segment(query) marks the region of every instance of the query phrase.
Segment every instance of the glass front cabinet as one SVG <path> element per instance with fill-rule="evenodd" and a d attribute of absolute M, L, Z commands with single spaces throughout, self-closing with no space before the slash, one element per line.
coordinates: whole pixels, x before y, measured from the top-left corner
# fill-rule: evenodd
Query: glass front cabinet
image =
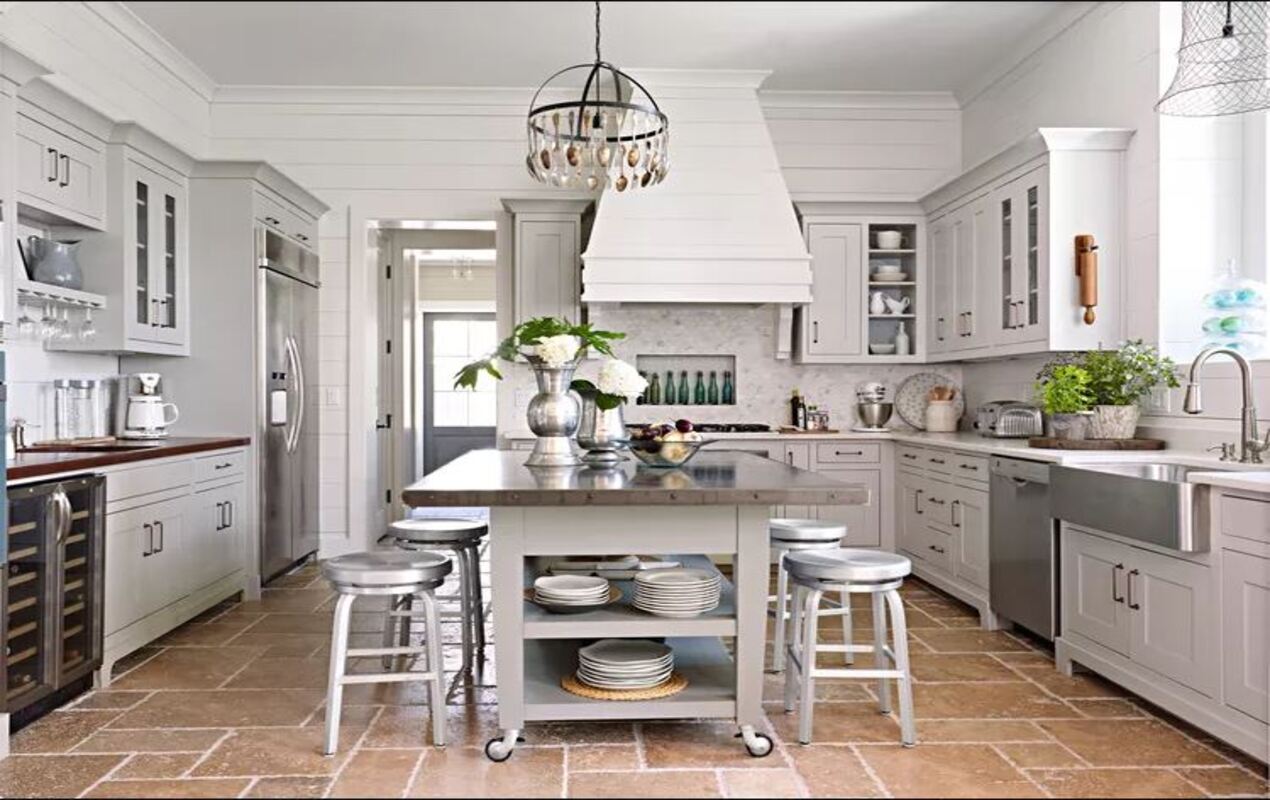
<path fill-rule="evenodd" d="M 1043 206 L 1048 196 L 1047 167 L 1039 167 L 1000 187 L 994 192 L 992 205 L 999 240 L 993 254 L 998 261 L 995 269 L 999 293 L 993 310 L 997 341 L 1003 343 L 1029 342 L 1046 338 L 1047 297 L 1044 288 L 1048 285 L 1047 232 L 1047 210 Z"/>
<path fill-rule="evenodd" d="M 124 299 L 128 339 L 179 346 L 188 342 L 186 278 L 188 271 L 185 243 L 185 188 L 174 180 L 136 161 L 130 160 L 126 164 L 129 192 L 133 199 L 132 213 L 125 218 L 128 243 L 128 292 Z"/>

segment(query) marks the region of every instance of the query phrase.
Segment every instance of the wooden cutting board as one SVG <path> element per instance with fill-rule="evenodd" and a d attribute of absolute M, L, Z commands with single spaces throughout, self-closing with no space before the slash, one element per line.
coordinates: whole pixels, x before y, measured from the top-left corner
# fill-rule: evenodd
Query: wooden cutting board
<path fill-rule="evenodd" d="M 1049 437 L 1033 437 L 1027 440 L 1031 448 L 1069 450 L 1148 451 L 1165 449 L 1166 445 L 1164 440 L 1144 438 L 1119 440 L 1113 439 L 1094 439 L 1074 440 L 1060 439 Z"/>

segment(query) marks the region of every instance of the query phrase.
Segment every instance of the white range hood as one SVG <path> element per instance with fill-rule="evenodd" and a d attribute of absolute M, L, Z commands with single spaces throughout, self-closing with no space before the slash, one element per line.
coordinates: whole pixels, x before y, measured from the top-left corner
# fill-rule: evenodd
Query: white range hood
<path fill-rule="evenodd" d="M 644 71 L 635 71 L 670 118 L 671 171 L 661 185 L 619 193 L 609 189 L 601 197 L 583 261 L 583 303 L 623 303 L 800 304 L 810 302 L 812 278 L 808 253 L 756 93 L 768 73 L 749 71 Z"/>

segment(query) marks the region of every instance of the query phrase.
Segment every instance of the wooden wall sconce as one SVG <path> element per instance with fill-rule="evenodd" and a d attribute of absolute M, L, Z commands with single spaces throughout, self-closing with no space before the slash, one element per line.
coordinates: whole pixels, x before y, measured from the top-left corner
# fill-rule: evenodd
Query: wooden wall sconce
<path fill-rule="evenodd" d="M 1075 253 L 1076 275 L 1079 281 L 1079 303 L 1084 309 L 1084 323 L 1092 326 L 1097 318 L 1094 310 L 1098 303 L 1098 246 L 1093 235 L 1076 235 L 1075 240 Z"/>

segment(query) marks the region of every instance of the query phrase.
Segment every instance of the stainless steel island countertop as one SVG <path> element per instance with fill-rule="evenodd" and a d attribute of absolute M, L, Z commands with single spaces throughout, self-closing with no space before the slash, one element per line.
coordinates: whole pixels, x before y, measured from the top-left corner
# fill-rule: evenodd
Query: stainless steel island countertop
<path fill-rule="evenodd" d="M 750 453 L 718 449 L 701 451 L 691 462 L 675 470 L 646 467 L 633 459 L 612 468 L 530 468 L 523 465 L 527 454 L 519 451 L 480 450 L 465 454 L 403 490 L 403 502 L 410 506 L 606 506 L 649 505 L 672 506 L 705 505 L 865 505 L 871 500 L 868 489 L 858 484 L 847 484 Z"/>

